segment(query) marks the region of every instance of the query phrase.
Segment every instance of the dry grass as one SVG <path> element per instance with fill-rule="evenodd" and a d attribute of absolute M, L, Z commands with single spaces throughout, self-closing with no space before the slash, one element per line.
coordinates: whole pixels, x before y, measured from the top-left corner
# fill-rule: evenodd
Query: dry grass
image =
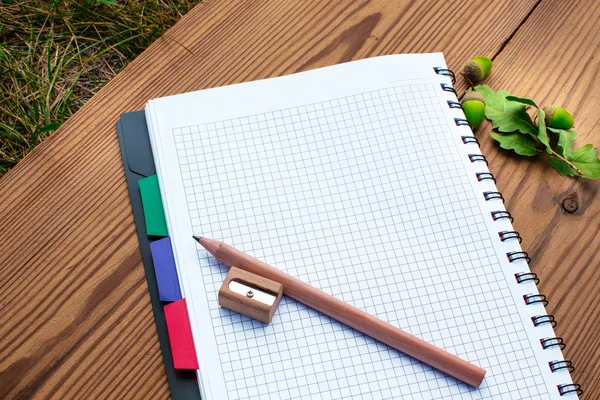
<path fill-rule="evenodd" d="M 199 1 L 155 0 L 74 0 L 59 1 L 29 0 L 2 0 L 0 7 L 0 177 L 13 166 L 27 153 L 58 127 L 121 69 Z"/>

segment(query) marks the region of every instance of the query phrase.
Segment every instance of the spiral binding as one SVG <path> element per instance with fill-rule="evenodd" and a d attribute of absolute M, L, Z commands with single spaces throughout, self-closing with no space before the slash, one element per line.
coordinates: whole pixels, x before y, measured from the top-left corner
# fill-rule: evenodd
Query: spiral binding
<path fill-rule="evenodd" d="M 566 348 L 566 345 L 561 337 L 556 337 L 552 338 L 546 338 L 540 339 L 540 343 L 541 343 L 543 349 L 550 348 L 548 347 L 556 346 L 560 347 L 561 350 L 565 350 L 563 349 Z"/>
<path fill-rule="evenodd" d="M 476 162 L 481 161 L 486 163 L 486 165 L 488 164 L 487 160 L 484 155 L 478 154 L 469 154 L 468 156 L 470 160 L 472 163 Z"/>
<path fill-rule="evenodd" d="M 479 142 L 477 138 L 473 136 L 462 136 L 461 138 L 464 144 L 473 143 L 479 145 Z"/>
<path fill-rule="evenodd" d="M 494 211 L 492 212 L 491 213 L 492 219 L 495 221 L 506 218 L 507 219 L 509 219 L 511 223 L 514 222 L 514 219 L 508 211 Z"/>
<path fill-rule="evenodd" d="M 488 191 L 483 193 L 485 200 L 488 201 L 498 199 L 503 201 L 504 203 L 504 199 L 501 193 L 494 191 Z"/>
<path fill-rule="evenodd" d="M 511 239 L 517 239 L 521 244 L 522 240 L 522 239 L 519 233 L 515 231 L 502 231 L 498 233 L 501 241 L 505 241 Z"/>
<path fill-rule="evenodd" d="M 520 272 L 522 273 L 518 273 L 514 274 L 515 277 L 517 281 L 517 283 L 520 283 L 528 281 L 534 281 L 536 285 L 539 284 L 540 280 L 538 279 L 537 274 L 530 272 Z"/>
<path fill-rule="evenodd" d="M 514 252 L 510 252 L 506 253 L 508 259 L 511 263 L 517 260 L 522 259 L 526 260 L 528 264 L 529 263 L 531 262 L 531 258 L 529 257 L 527 252 L 520 251 L 516 251 Z"/>
<path fill-rule="evenodd" d="M 495 183 L 496 181 L 493 175 L 494 174 L 492 174 L 488 172 L 477 172 L 476 175 L 478 181 L 491 180 Z"/>
<path fill-rule="evenodd" d="M 569 393 L 575 393 L 579 396 L 583 395 L 583 390 L 581 389 L 579 384 L 562 384 L 557 386 L 560 396 L 562 396 Z"/>
<path fill-rule="evenodd" d="M 456 95 L 458 94 L 456 92 L 452 85 L 444 84 L 446 83 L 441 83 L 441 87 L 443 91 L 450 92 Z"/>
<path fill-rule="evenodd" d="M 570 373 L 574 371 L 574 368 L 571 361 L 569 360 L 555 360 L 557 361 L 552 361 L 548 363 L 550 368 L 552 372 L 555 372 L 562 369 L 567 369 Z"/>
<path fill-rule="evenodd" d="M 552 373 L 566 369 L 570 373 L 574 371 L 574 366 L 570 360 L 555 360 L 548 363 Z M 563 350 L 566 346 L 562 337 L 549 337 L 540 339 L 542 349 L 557 347 Z M 537 285 L 540 281 L 536 274 L 532 272 L 522 272 L 513 274 L 518 284 L 525 284 L 531 282 Z M 553 315 L 533 315 L 531 319 L 535 328 L 549 323 L 553 329 L 557 324 Z M 561 384 L 557 387 L 560 397 L 574 392 L 579 395 L 584 393 L 579 384 Z M 526 305 L 540 303 L 546 306 L 548 301 L 545 295 L 531 293 L 523 295 L 523 300 Z M 529 263 L 531 260 L 527 252 L 521 251 L 514 251 L 505 253 L 510 263 L 522 261 Z M 515 231 L 498 231 L 499 240 L 503 242 L 517 239 L 520 244 L 522 239 L 519 233 Z M 511 223 L 515 220 L 508 211 L 499 210 L 490 212 L 493 221 L 508 219 Z M 450 70 L 446 68 L 435 67 L 434 72 L 439 75 L 450 77 L 453 85 L 455 82 L 455 74 Z M 504 200 L 501 193 L 494 191 L 482 192 L 486 201 L 495 200 Z M 479 182 L 489 180 L 496 182 L 494 176 L 489 172 L 477 172 L 476 177 Z M 479 147 L 479 142 L 473 134 L 461 136 L 462 142 L 466 145 L 475 144 Z M 468 154 L 471 163 L 482 162 L 488 163 L 486 158 L 481 154 Z M 453 86 L 446 83 L 440 83 L 442 90 L 457 95 Z M 463 108 L 458 101 L 447 100 L 448 108 L 453 109 Z M 468 121 L 458 116 L 453 122 L 458 126 L 469 126 Z"/>
<path fill-rule="evenodd" d="M 529 305 L 537 303 L 541 303 L 545 306 L 547 306 L 548 302 L 546 296 L 542 294 L 527 294 L 523 296 L 524 301 L 526 305 Z"/>
<path fill-rule="evenodd" d="M 549 323 L 552 325 L 553 329 L 557 324 L 553 315 L 537 315 L 539 316 L 535 316 L 531 317 L 534 326 L 537 327 L 545 323 Z"/>
<path fill-rule="evenodd" d="M 449 69 L 446 68 L 434 67 L 434 70 L 436 74 L 440 75 L 449 76 L 451 79 L 453 85 L 456 81 L 456 78 L 454 72 Z"/>

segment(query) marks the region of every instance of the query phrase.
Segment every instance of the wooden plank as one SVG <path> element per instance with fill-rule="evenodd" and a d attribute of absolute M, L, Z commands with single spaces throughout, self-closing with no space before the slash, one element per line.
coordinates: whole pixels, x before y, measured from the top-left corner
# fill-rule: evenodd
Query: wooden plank
<path fill-rule="evenodd" d="M 514 225 L 524 238 L 522 246 L 532 257 L 531 269 L 541 277 L 540 291 L 548 296 L 550 303 L 546 311 L 555 315 L 558 322 L 556 333 L 567 341 L 565 357 L 574 361 L 576 369 L 572 376 L 586 391 L 586 398 L 600 398 L 600 286 L 600 203 L 598 199 L 600 181 L 562 177 L 543 160 L 513 156 L 497 147 L 487 133 L 490 128 L 488 124 L 478 130 L 483 152 L 490 162 L 490 168 L 497 178 L 497 185 L 507 200 L 506 205 L 516 219 Z M 600 45 L 600 2 L 592 0 L 566 3 L 560 0 L 543 0 L 494 61 L 494 70 L 487 83 L 496 90 L 505 89 L 516 95 L 530 97 L 543 106 L 550 103 L 563 106 L 574 114 L 578 134 L 576 147 L 589 143 L 600 147 L 600 61 L 597 56 Z M 564 211 L 562 201 L 569 196 L 577 196 L 579 209 L 573 215 Z"/>
<path fill-rule="evenodd" d="M 424 1 L 323 1 L 293 2 L 281 0 L 272 2 L 206 1 L 195 8 L 105 87 L 55 133 L 0 181 L 0 398 L 38 396 L 102 398 L 167 397 L 168 391 L 133 223 L 114 123 L 122 112 L 142 109 L 147 100 L 160 96 L 279 75 L 365 57 L 389 53 L 443 51 L 451 67 L 459 65 L 475 54 L 494 55 L 534 6 L 537 0 L 452 2 Z"/>

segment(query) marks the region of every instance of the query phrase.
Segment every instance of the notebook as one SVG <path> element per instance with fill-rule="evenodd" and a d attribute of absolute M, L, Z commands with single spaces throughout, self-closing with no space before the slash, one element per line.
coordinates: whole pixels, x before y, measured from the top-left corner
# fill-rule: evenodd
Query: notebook
<path fill-rule="evenodd" d="M 538 399 L 577 398 L 577 387 L 570 378 L 571 363 L 562 357 L 563 341 L 553 333 L 554 318 L 544 310 L 545 297 L 536 291 L 537 276 L 532 273 L 490 171 L 461 110 L 442 53 L 376 57 L 285 76 L 156 99 L 147 104 L 145 112 L 151 146 L 182 297 L 185 301 L 198 363 L 197 380 L 202 399 L 498 399 L 517 398 Z M 483 383 L 476 389 L 284 296 L 270 325 L 219 307 L 216 295 L 228 271 L 192 239 L 193 233 L 221 240 L 342 300 L 487 370 Z"/>

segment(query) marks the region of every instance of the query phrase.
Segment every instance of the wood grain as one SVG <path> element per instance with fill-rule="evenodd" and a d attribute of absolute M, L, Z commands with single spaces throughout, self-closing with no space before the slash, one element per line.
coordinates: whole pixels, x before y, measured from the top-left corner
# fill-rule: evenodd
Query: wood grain
<path fill-rule="evenodd" d="M 511 156 L 496 146 L 488 135 L 489 125 L 480 127 L 477 133 L 484 153 L 490 162 L 490 168 L 497 179 L 497 186 L 507 200 L 506 206 L 515 218 L 514 226 L 524 239 L 522 246 L 532 256 L 531 269 L 541 277 L 540 292 L 546 294 L 550 301 L 547 311 L 555 315 L 558 325 L 554 332 L 565 339 L 567 346 L 563 353 L 567 359 L 573 360 L 576 369 L 572 376 L 574 381 L 582 385 L 588 399 L 600 399 L 600 203 L 599 199 L 600 181 L 562 177 L 549 166 L 543 157 L 532 159 Z M 505 89 L 518 96 L 532 97 L 539 105 L 552 104 L 560 105 L 573 112 L 578 134 L 576 147 L 589 143 L 600 146 L 600 60 L 598 56 L 600 48 L 600 2 L 591 0 L 567 3 L 559 0 L 543 0 L 494 61 L 494 69 L 487 83 L 496 90 Z M 566 198 L 577 198 L 578 210 L 571 214 L 563 210 L 562 203 Z"/>
<path fill-rule="evenodd" d="M 456 69 L 475 54 L 494 56 L 502 50 L 491 82 L 514 89 L 516 94 L 537 94 L 540 101 L 551 98 L 574 110 L 580 132 L 599 143 L 594 107 L 598 108 L 598 90 L 585 96 L 583 90 L 596 81 L 597 60 L 592 57 L 598 42 L 594 29 L 599 7 L 590 0 L 567 6 L 556 1 L 472 1 L 468 2 L 408 1 L 242 1 L 202 2 L 96 95 L 82 109 L 0 181 L 0 398 L 48 397 L 65 398 L 163 398 L 169 395 L 134 228 L 114 123 L 122 112 L 141 109 L 150 98 L 295 72 L 359 58 L 392 53 L 443 51 L 450 66 Z M 492 171 L 500 172 L 499 182 L 534 257 L 534 269 L 543 276 L 543 287 L 560 322 L 559 331 L 568 341 L 567 355 L 576 359 L 577 375 L 588 392 L 598 378 L 596 354 L 599 346 L 596 329 L 598 297 L 590 292 L 598 282 L 598 272 L 585 267 L 597 259 L 599 222 L 594 201 L 598 185 L 559 178 L 526 161 L 509 159 L 486 144 L 492 159 Z M 570 188 L 579 191 L 580 211 L 565 217 L 556 204 Z M 541 37 L 545 30 L 560 29 L 568 34 L 564 38 Z M 517 74 L 514 65 L 537 69 L 538 74 Z M 532 175 L 521 184 L 510 179 L 511 174 L 524 175 Z M 510 42 L 511 36 L 537 4 L 535 11 Z M 536 60 L 530 54 L 540 54 L 539 40 L 545 49 Z M 572 62 L 583 55 L 588 64 Z M 562 47 L 570 42 L 572 46 L 566 53 Z M 576 27 L 564 25 L 568 18 Z M 545 65 L 553 65 L 556 70 L 546 70 Z"/>

